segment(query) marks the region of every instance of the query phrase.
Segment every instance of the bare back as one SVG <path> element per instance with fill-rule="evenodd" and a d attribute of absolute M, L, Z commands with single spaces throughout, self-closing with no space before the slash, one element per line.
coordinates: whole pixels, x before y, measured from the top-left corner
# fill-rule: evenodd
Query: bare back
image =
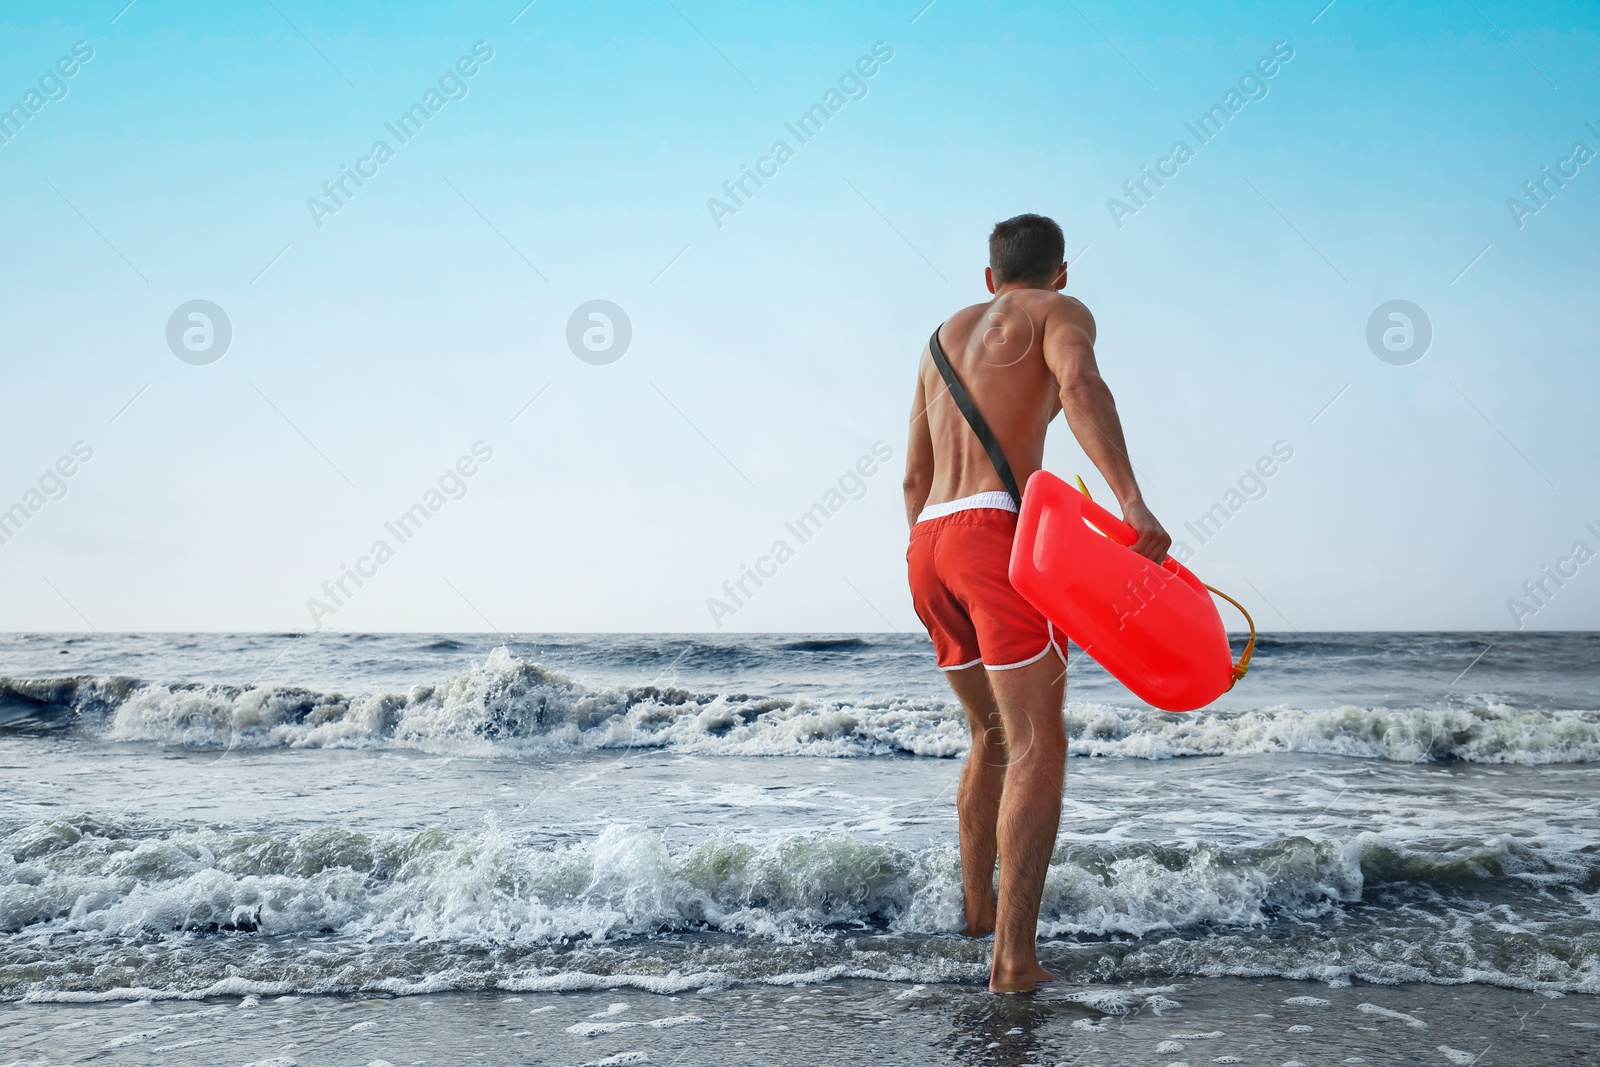
<path fill-rule="evenodd" d="M 1060 372 L 1084 353 L 1092 361 L 1095 324 L 1086 307 L 1074 298 L 1043 289 L 1018 289 L 1003 293 L 987 303 L 969 306 L 952 315 L 940 329 L 940 341 L 948 360 L 1000 442 L 1020 486 L 1041 467 L 1047 427 L 1062 409 Z M 939 372 L 925 349 L 919 370 L 919 392 L 925 399 L 928 435 L 932 445 L 932 479 L 926 503 L 934 504 L 1004 488 L 986 452 L 949 395 Z"/>

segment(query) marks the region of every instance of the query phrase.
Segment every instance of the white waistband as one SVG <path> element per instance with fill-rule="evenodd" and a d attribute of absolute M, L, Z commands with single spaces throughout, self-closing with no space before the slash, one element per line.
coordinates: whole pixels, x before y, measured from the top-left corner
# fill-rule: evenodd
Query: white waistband
<path fill-rule="evenodd" d="M 1019 509 L 1010 494 L 1004 491 L 988 491 L 945 502 L 927 505 L 919 515 L 917 521 L 921 522 L 942 517 L 962 511 L 976 509 L 998 509 L 1015 512 Z"/>

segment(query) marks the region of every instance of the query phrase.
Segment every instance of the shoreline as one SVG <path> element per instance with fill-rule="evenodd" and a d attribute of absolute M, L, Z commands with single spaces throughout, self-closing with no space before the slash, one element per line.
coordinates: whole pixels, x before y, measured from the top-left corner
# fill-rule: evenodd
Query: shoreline
<path fill-rule="evenodd" d="M 227 997 L 195 1002 L 141 1001 L 83 1005 L 11 1003 L 0 1007 L 0 1043 L 13 1050 L 3 1067 L 51 1067 L 110 1052 L 118 1063 L 295 1067 L 451 1064 L 471 1058 L 533 1064 L 815 1064 L 825 1048 L 828 1064 L 885 1066 L 905 1064 L 1090 1065 L 1228 1063 L 1254 1064 L 1393 1063 L 1577 1065 L 1600 1064 L 1600 997 L 1540 994 L 1487 986 L 1326 984 L 1280 979 L 1206 978 L 1159 985 L 1060 986 L 1030 997 L 996 997 L 974 986 L 842 980 L 809 985 L 745 987 L 666 996 L 627 989 L 557 993 L 451 993 L 396 997 Z"/>

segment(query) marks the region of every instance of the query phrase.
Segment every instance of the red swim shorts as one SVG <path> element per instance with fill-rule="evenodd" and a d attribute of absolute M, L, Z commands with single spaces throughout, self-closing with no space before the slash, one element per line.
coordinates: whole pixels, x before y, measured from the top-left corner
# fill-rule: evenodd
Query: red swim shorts
<path fill-rule="evenodd" d="M 1059 649 L 1049 621 L 1015 591 L 1008 578 L 1008 565 L 1017 523 L 1015 512 L 982 506 L 920 521 L 913 526 L 907 556 L 910 585 L 916 612 L 932 637 L 940 670 L 951 671 L 982 665 L 991 671 L 1024 667 Z"/>

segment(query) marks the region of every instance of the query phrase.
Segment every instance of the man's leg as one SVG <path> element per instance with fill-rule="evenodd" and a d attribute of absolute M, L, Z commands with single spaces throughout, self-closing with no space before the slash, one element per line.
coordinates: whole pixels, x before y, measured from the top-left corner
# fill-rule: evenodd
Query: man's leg
<path fill-rule="evenodd" d="M 982 937 L 994 931 L 996 919 L 994 874 L 997 857 L 997 826 L 1007 759 L 1001 714 L 984 667 L 976 666 L 962 670 L 945 672 L 950 684 L 966 711 L 973 742 L 958 787 L 959 834 L 967 937 Z"/>
<path fill-rule="evenodd" d="M 1054 977 L 1038 963 L 1035 944 L 1038 916 L 1045 879 L 1059 824 L 1066 755 L 1066 739 L 1062 715 L 1066 669 L 1054 652 L 1025 667 L 987 674 L 1003 725 L 1008 759 L 998 813 L 997 834 L 1000 871 L 996 933 L 990 987 L 995 992 L 1027 991 Z"/>

